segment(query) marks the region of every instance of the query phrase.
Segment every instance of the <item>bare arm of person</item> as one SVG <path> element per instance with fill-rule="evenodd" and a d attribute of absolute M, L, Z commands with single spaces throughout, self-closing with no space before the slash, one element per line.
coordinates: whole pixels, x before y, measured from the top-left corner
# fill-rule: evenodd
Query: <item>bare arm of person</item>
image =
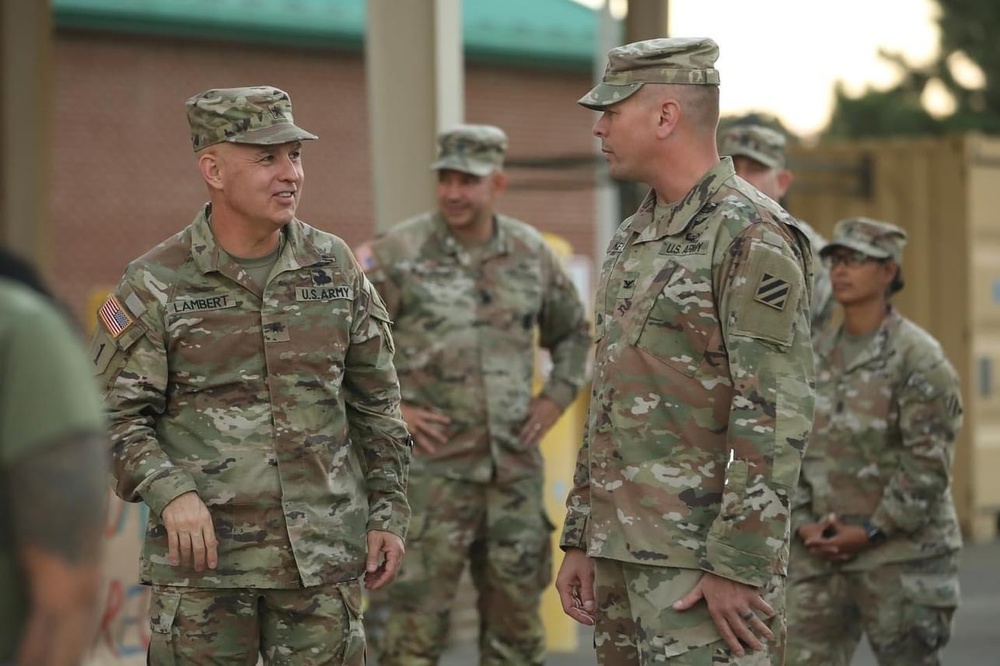
<path fill-rule="evenodd" d="M 96 626 L 94 620 L 101 576 L 100 559 L 104 523 L 106 515 L 108 470 L 105 439 L 96 435 L 79 435 L 69 437 L 13 464 L 8 469 L 8 483 L 17 554 L 26 580 L 29 612 L 16 662 L 20 666 L 66 666 L 77 663 L 84 655 Z"/>

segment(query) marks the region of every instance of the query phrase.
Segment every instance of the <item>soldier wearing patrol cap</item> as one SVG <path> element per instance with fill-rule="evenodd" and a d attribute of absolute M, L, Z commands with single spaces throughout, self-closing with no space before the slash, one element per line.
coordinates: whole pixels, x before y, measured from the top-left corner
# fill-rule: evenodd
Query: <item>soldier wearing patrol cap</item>
<path fill-rule="evenodd" d="M 893 308 L 888 299 L 904 286 L 900 273 L 907 234 L 897 225 L 861 217 L 838 221 L 831 242 L 821 252 L 830 270 L 834 296 L 844 309 L 844 324 L 816 339 L 817 393 L 814 431 L 807 448 L 793 510 L 793 538 L 788 595 L 789 637 L 788 664 L 799 666 L 849 666 L 862 632 L 866 634 L 881 666 L 937 666 L 950 636 L 951 620 L 958 603 L 957 553 L 962 543 L 950 486 L 954 444 L 963 419 L 959 379 L 936 340 Z"/>
<path fill-rule="evenodd" d="M 578 103 L 602 113 L 594 127 L 613 177 L 644 182 L 652 189 L 635 214 L 624 221 L 610 242 L 596 296 L 596 353 L 590 409 L 561 540 L 565 555 L 556 583 L 565 612 L 579 622 L 593 624 L 599 664 L 781 664 L 785 629 L 783 606 L 791 498 L 811 424 L 813 401 L 809 313 L 811 257 L 807 238 L 779 205 L 736 176 L 731 159 L 719 157 L 716 140 L 719 86 L 716 42 L 706 38 L 649 39 L 610 50 L 604 79 Z"/>
<path fill-rule="evenodd" d="M 545 637 L 540 615 L 541 594 L 551 579 L 551 526 L 544 512 L 540 440 L 575 397 L 584 381 L 590 338 L 583 302 L 557 257 L 534 227 L 494 211 L 507 180 L 502 168 L 508 138 L 500 128 L 483 125 L 462 125 L 444 130 L 438 137 L 438 157 L 430 166 L 438 173 L 438 210 L 402 222 L 385 235 L 357 249 L 359 259 L 384 299 L 393 320 L 404 417 L 416 442 L 408 492 L 414 515 L 407 543 L 408 559 L 397 581 L 385 591 L 389 601 L 375 600 L 376 613 L 387 605 L 390 609 L 379 657 L 381 666 L 435 665 L 446 645 L 449 615 L 463 569 L 468 561 L 480 601 L 480 663 L 526 666 L 545 663 Z M 552 368 L 539 395 L 532 396 L 536 339 L 551 354 Z"/>
<path fill-rule="evenodd" d="M 360 611 L 362 584 L 373 589 L 390 582 L 400 564 L 409 516 L 405 485 L 411 447 L 400 411 L 389 319 L 382 303 L 344 241 L 296 219 L 303 184 L 302 143 L 318 138 L 295 124 L 289 95 L 274 87 L 211 89 L 186 101 L 191 139 L 210 198 L 189 226 L 129 264 L 117 288 L 99 309 L 91 356 L 110 410 L 115 491 L 124 501 L 144 501 L 150 510 L 141 563 L 141 581 L 152 586 L 149 662 L 153 664 L 250 663 L 363 665 L 366 646 Z"/>
<path fill-rule="evenodd" d="M 779 131 L 758 122 L 741 121 L 733 125 L 724 132 L 720 140 L 720 154 L 732 157 L 735 170 L 738 175 L 775 201 L 781 203 L 793 182 L 793 172 L 787 167 L 786 154 L 786 136 Z M 811 313 L 812 332 L 816 335 L 830 325 L 835 304 L 831 292 L 829 272 L 815 269 L 812 288 Z M 819 251 L 826 245 L 826 239 L 803 220 L 798 220 L 799 226 L 809 237 L 815 267 L 820 265 Z"/>

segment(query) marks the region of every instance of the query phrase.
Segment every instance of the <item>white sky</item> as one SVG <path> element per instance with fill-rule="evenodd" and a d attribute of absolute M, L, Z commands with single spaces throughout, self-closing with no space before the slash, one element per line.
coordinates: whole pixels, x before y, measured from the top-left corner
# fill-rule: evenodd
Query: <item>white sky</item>
<path fill-rule="evenodd" d="M 709 36 L 720 44 L 721 101 L 723 114 L 737 114 L 752 111 L 770 112 L 780 117 L 791 130 L 804 135 L 814 134 L 826 124 L 832 107 L 834 82 L 841 79 L 854 94 L 868 86 L 885 87 L 899 80 L 897 71 L 878 57 L 879 47 L 904 54 L 912 64 L 925 64 L 936 55 L 938 42 L 937 7 L 933 0 L 841 0 L 832 3 L 819 0 L 670 0 L 670 30 L 673 36 Z M 590 6 L 603 4 L 603 0 L 576 0 Z"/>

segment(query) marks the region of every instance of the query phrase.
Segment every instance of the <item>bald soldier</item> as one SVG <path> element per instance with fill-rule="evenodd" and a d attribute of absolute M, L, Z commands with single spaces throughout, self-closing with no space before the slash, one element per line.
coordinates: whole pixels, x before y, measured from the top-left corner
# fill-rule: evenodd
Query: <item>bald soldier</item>
<path fill-rule="evenodd" d="M 793 542 L 788 593 L 789 621 L 789 666 L 849 666 L 862 634 L 866 635 L 880 666 L 938 666 L 951 634 L 951 620 L 959 602 L 958 555 L 962 542 L 951 486 L 955 442 L 963 421 L 959 377 L 936 340 L 893 308 L 890 298 L 904 287 L 901 270 L 907 233 L 894 224 L 868 218 L 848 218 L 836 224 L 832 241 L 821 251 L 830 273 L 835 298 L 844 308 L 844 322 L 816 339 L 817 396 L 814 432 L 807 449 L 793 512 Z"/>
<path fill-rule="evenodd" d="M 716 138 L 719 110 L 718 46 L 710 39 L 672 38 L 643 41 L 610 50 L 604 78 L 579 104 L 602 113 L 593 127 L 614 178 L 645 182 L 651 190 L 635 214 L 624 221 L 610 241 L 596 296 L 596 351 L 592 399 L 560 544 L 566 553 L 556 582 L 564 611 L 579 622 L 595 626 L 594 641 L 600 665 L 782 664 L 785 631 L 784 584 L 788 554 L 790 502 L 811 425 L 813 365 L 809 320 L 810 253 L 807 238 L 782 208 L 736 175 L 731 159 L 718 156 Z"/>
<path fill-rule="evenodd" d="M 500 128 L 482 125 L 459 125 L 438 135 L 439 157 L 431 166 L 438 173 L 437 210 L 403 222 L 357 252 L 393 317 L 404 417 L 416 442 L 409 492 L 414 514 L 407 546 L 409 556 L 398 581 L 388 588 L 390 610 L 380 662 L 381 666 L 419 666 L 436 664 L 446 644 L 449 615 L 464 566 L 468 561 L 478 596 L 480 664 L 528 666 L 545 663 L 545 640 L 540 614 L 541 594 L 551 579 L 551 526 L 544 512 L 541 439 L 575 397 L 583 383 L 590 342 L 589 327 L 581 299 L 560 262 L 535 227 L 496 212 L 497 201 L 507 185 L 503 165 L 508 139 Z M 536 342 L 551 354 L 552 368 L 539 394 L 532 396 Z"/>
<path fill-rule="evenodd" d="M 409 513 L 404 489 L 411 446 L 400 412 L 389 319 L 381 301 L 342 239 L 304 224 L 295 215 L 304 180 L 302 143 L 318 138 L 294 124 L 290 96 L 274 87 L 212 89 L 190 98 L 186 104 L 193 145 L 210 200 L 186 228 L 129 264 L 119 285 L 100 308 L 91 353 L 110 410 L 115 491 L 126 502 L 145 501 L 150 511 L 141 560 L 141 581 L 152 586 L 149 662 L 153 664 L 255 664 L 260 654 L 265 664 L 362 665 L 366 654 L 361 615 L 362 584 L 375 589 L 391 581 L 402 559 Z"/>
<path fill-rule="evenodd" d="M 787 138 L 779 131 L 758 123 L 741 122 L 730 127 L 722 136 L 720 142 L 720 154 L 732 157 L 735 170 L 738 175 L 776 202 L 781 203 L 793 182 L 793 173 L 787 166 L 786 150 Z M 817 334 L 830 325 L 836 303 L 832 297 L 829 271 L 816 269 L 814 273 L 812 288 L 811 319 L 813 333 Z M 814 266 L 818 267 L 821 263 L 819 253 L 826 244 L 826 239 L 803 220 L 797 220 L 799 226 L 809 238 Z"/>

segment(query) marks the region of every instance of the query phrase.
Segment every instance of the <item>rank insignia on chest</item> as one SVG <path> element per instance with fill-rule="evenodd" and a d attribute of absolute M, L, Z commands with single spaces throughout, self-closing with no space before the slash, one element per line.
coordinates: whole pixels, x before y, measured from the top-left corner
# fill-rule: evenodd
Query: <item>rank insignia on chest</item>
<path fill-rule="evenodd" d="M 613 253 L 621 253 L 625 249 L 626 243 L 624 242 L 620 242 L 615 244 L 611 251 Z"/>
<path fill-rule="evenodd" d="M 765 272 L 762 277 L 756 289 L 755 300 L 763 304 L 778 310 L 783 310 L 787 303 L 790 291 L 790 286 L 788 282 L 782 279 Z"/>

